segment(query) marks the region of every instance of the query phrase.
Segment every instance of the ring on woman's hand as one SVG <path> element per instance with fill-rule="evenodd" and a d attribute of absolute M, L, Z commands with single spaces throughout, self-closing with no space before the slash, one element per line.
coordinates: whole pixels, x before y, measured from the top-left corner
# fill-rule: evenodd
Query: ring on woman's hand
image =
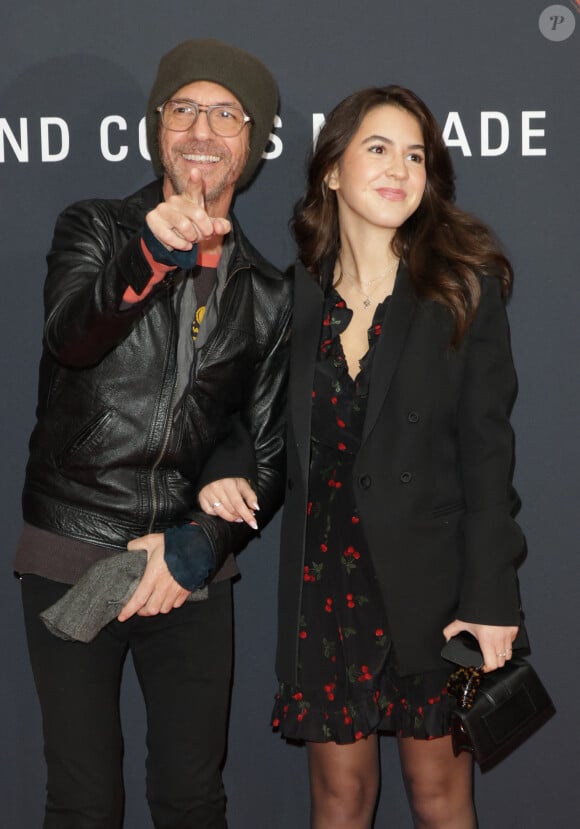
<path fill-rule="evenodd" d="M 500 653 L 496 653 L 496 656 L 499 657 L 506 657 L 507 655 L 507 653 L 506 652 L 502 652 Z"/>
<path fill-rule="evenodd" d="M 212 505 L 213 508 L 217 508 L 221 506 L 221 502 L 219 501 L 214 501 Z"/>

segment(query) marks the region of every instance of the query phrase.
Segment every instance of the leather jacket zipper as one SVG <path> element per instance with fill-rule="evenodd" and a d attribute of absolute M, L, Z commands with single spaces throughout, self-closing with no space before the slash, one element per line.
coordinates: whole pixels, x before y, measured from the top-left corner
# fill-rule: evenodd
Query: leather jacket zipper
<path fill-rule="evenodd" d="M 151 501 L 150 518 L 147 531 L 147 535 L 152 532 L 157 514 L 159 501 L 156 493 L 155 480 L 156 472 L 165 456 L 166 451 L 172 429 L 173 417 L 173 405 L 177 380 L 177 363 L 175 362 L 173 381 L 173 386 L 166 411 L 166 420 L 162 442 L 157 456 L 151 468 L 149 476 L 149 486 Z M 173 280 L 167 286 L 167 301 L 169 308 L 169 317 L 171 321 L 171 327 L 170 331 L 171 339 L 170 348 L 174 346 L 175 334 L 175 316 L 172 297 L 170 290 L 173 286 Z"/>
<path fill-rule="evenodd" d="M 173 387 L 170 398 L 167 413 L 167 420 L 164 434 L 159 453 L 152 466 L 149 477 L 149 485 L 151 500 L 151 511 L 147 534 L 151 533 L 154 526 L 158 508 L 158 499 L 156 495 L 155 480 L 155 474 L 165 455 L 171 433 L 173 420 L 172 417 L 175 394 L 175 390 L 177 382 L 177 367 L 174 376 Z M 228 276 L 224 284 L 224 288 L 222 292 L 222 300 L 226 289 L 231 280 L 242 270 L 249 270 L 251 267 L 250 263 L 246 263 L 234 269 Z M 168 287 L 168 301 L 171 313 L 170 317 L 172 321 L 173 329 L 170 333 L 174 336 L 175 332 L 174 329 L 175 315 L 173 311 L 172 299 L 169 293 L 169 284 Z M 194 371 L 196 363 L 196 351 L 194 348 Z M 215 327 L 217 331 L 219 323 L 219 317 Z"/>

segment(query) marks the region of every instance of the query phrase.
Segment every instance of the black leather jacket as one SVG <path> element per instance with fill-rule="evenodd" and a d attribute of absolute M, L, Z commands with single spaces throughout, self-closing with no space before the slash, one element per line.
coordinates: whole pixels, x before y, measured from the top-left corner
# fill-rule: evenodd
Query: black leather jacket
<path fill-rule="evenodd" d="M 177 360 L 177 321 L 174 292 L 179 270 L 169 274 L 149 296 L 132 306 L 122 303 L 128 285 L 140 294 L 152 275 L 140 246 L 139 234 L 145 215 L 162 199 L 161 183 L 156 181 L 124 200 L 95 200 L 74 204 L 59 217 L 48 261 L 49 269 L 45 289 L 45 322 L 36 425 L 32 435 L 23 496 L 24 520 L 34 526 L 95 544 L 124 548 L 129 539 L 195 518 L 210 537 L 218 566 L 230 551 L 240 549 L 252 533 L 245 525 L 228 523 L 196 512 L 198 478 L 215 445 L 226 438 L 238 412 L 255 445 L 260 523 L 264 523 L 280 505 L 283 487 L 283 427 L 290 311 L 290 283 L 249 244 L 234 221 L 234 244 L 214 330 L 197 353 L 183 392 L 176 400 Z M 232 468 L 229 474 L 243 474 L 247 470 Z"/>

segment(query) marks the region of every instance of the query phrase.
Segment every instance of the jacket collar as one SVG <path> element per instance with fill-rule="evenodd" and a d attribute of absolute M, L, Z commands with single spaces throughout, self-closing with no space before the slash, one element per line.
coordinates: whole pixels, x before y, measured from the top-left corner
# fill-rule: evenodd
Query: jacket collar
<path fill-rule="evenodd" d="M 243 268 L 250 268 L 258 271 L 263 276 L 277 280 L 282 280 L 282 273 L 270 263 L 252 244 L 244 234 L 237 219 L 231 211 L 228 218 L 232 224 L 232 234 L 226 238 L 226 246 L 233 235 L 233 249 L 229 263 L 229 272 Z"/>
<path fill-rule="evenodd" d="M 140 231 L 147 213 L 158 205 L 163 200 L 162 183 L 162 178 L 151 182 L 126 198 L 122 202 L 119 213 L 119 224 L 135 232 Z"/>
<path fill-rule="evenodd" d="M 395 374 L 417 306 L 417 298 L 405 265 L 401 264 L 398 270 L 391 300 L 387 306 L 380 336 L 376 345 L 372 363 L 369 390 L 369 397 L 362 438 L 363 443 L 370 435 L 375 425 Z"/>

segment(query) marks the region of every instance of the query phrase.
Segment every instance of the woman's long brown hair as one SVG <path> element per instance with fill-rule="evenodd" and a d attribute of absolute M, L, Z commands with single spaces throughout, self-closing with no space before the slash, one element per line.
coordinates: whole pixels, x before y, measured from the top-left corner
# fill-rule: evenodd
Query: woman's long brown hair
<path fill-rule="evenodd" d="M 460 344 L 477 309 L 481 292 L 480 276 L 493 276 L 501 279 L 503 297 L 509 294 L 513 275 L 511 266 L 488 227 L 479 220 L 456 206 L 453 166 L 438 123 L 423 101 L 411 91 L 399 86 L 391 85 L 386 87 L 364 89 L 349 96 L 332 110 L 319 135 L 309 163 L 306 192 L 295 208 L 292 224 L 301 259 L 312 274 L 319 279 L 324 260 L 337 256 L 340 250 L 340 236 L 336 193 L 326 186 L 325 177 L 341 160 L 344 153 L 367 113 L 380 106 L 393 105 L 411 113 L 419 122 L 425 146 L 426 186 L 420 206 L 396 232 L 392 244 L 393 252 L 405 262 L 417 294 L 446 305 L 453 315 L 455 326 L 451 344 L 456 347 Z"/>

